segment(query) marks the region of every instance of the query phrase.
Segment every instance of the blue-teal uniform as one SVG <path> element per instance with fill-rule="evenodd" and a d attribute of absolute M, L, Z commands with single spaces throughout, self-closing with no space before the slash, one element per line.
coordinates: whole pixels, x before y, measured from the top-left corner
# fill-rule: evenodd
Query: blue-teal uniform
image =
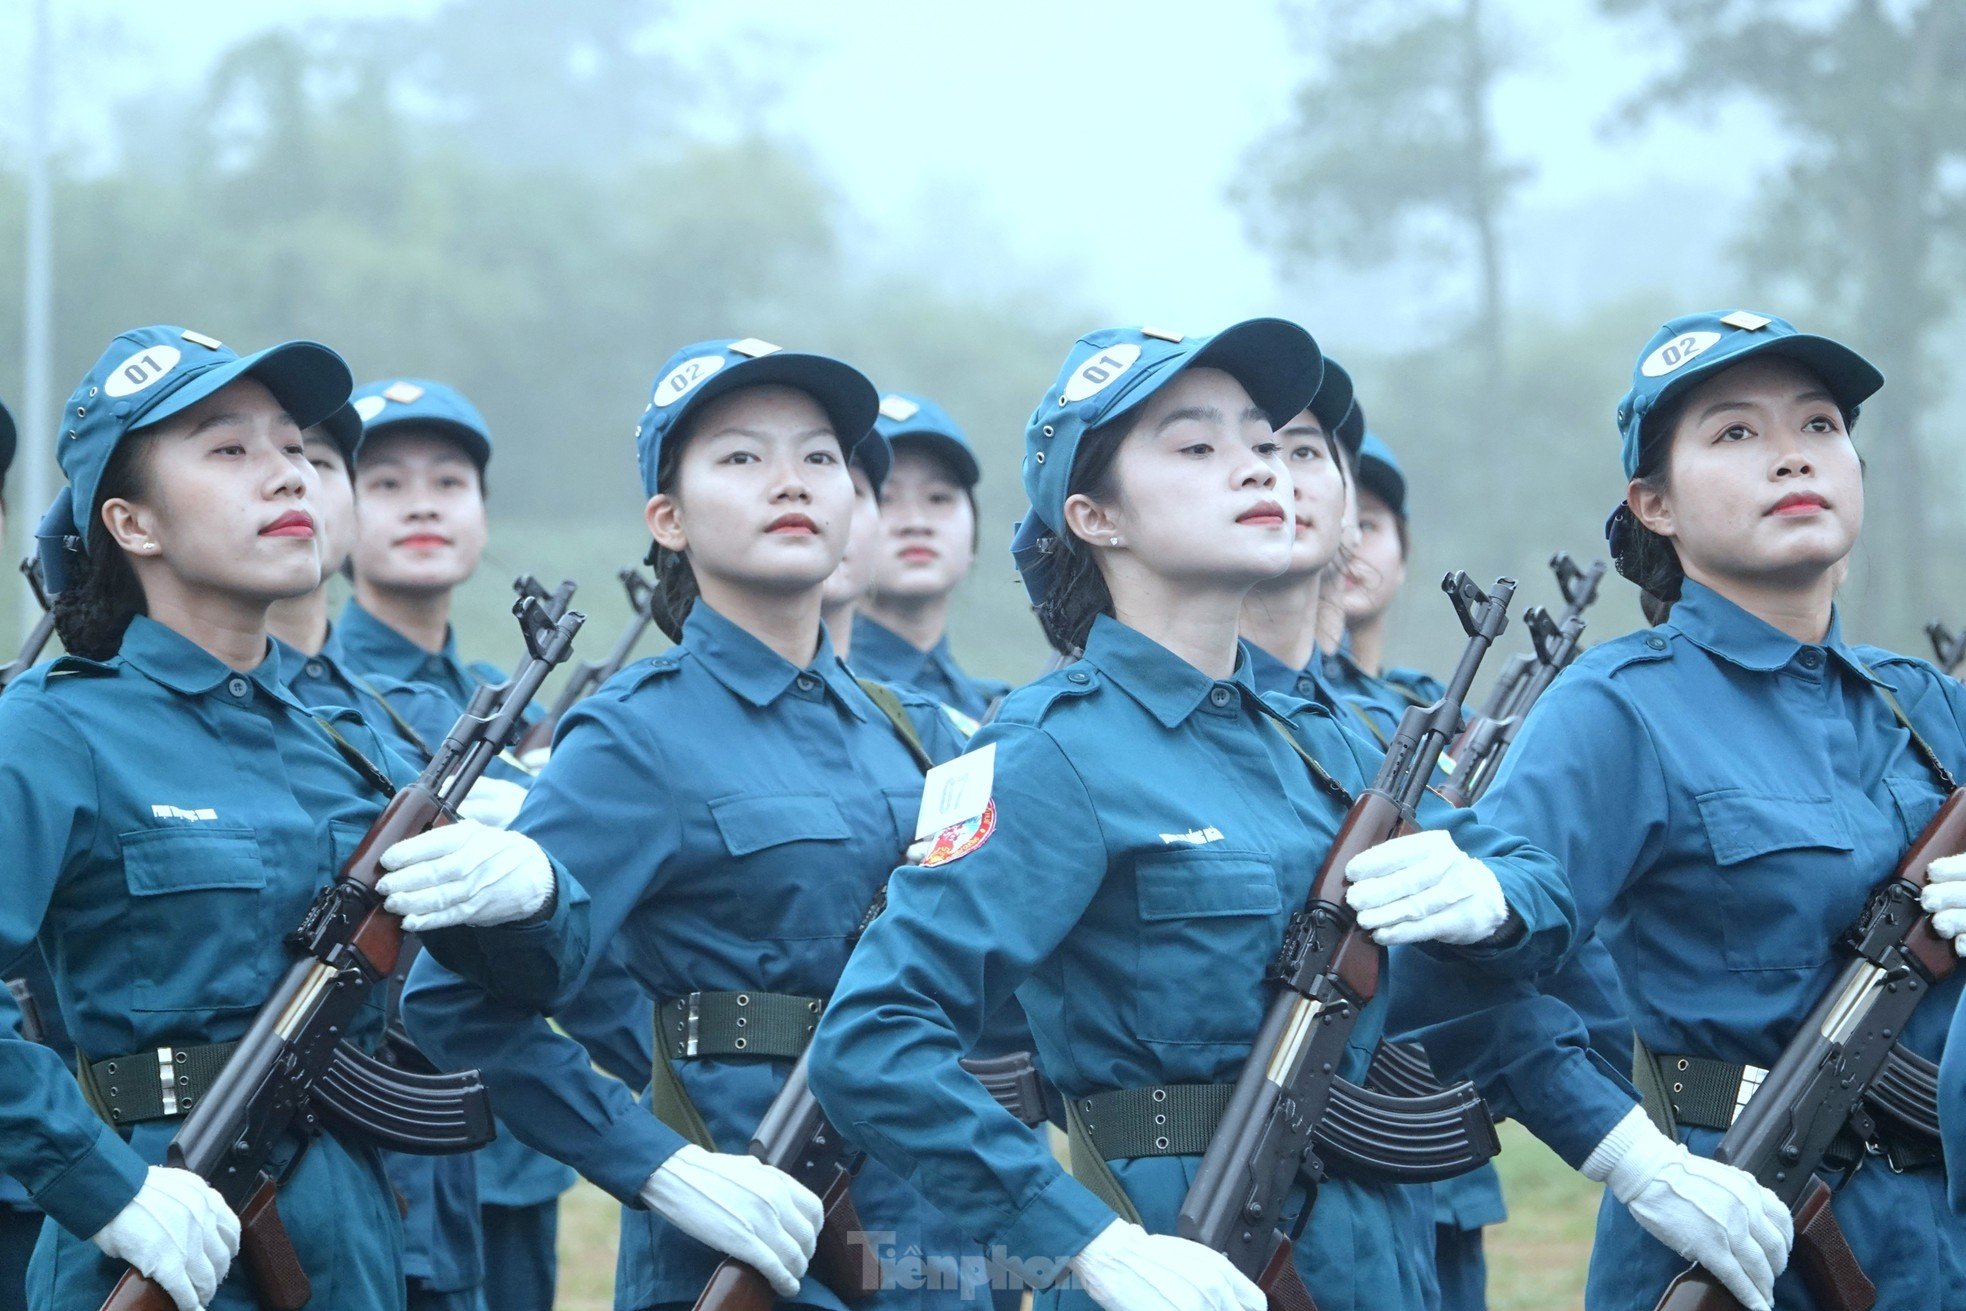
<path fill-rule="evenodd" d="M 1308 663 L 1302 669 L 1294 668 L 1253 643 L 1245 642 L 1252 682 L 1259 694 L 1267 695 L 1273 693 L 1309 701 L 1320 706 L 1337 718 L 1344 719 L 1344 706 L 1337 693 L 1325 680 L 1325 659 L 1315 648 Z"/>
<path fill-rule="evenodd" d="M 855 614 L 852 636 L 852 664 L 861 675 L 885 683 L 914 689 L 926 697 L 953 707 L 975 721 L 986 718 L 990 710 L 1010 689 L 1008 682 L 971 676 L 955 660 L 946 635 L 926 652 L 865 614 Z"/>
<path fill-rule="evenodd" d="M 1888 691 L 1954 775 L 1966 768 L 1966 690 L 1920 660 L 1847 643 L 1835 618 L 1823 643 L 1800 643 L 1690 579 L 1667 623 L 1599 645 L 1578 658 L 1534 708 L 1476 814 L 1547 849 L 1568 871 L 1583 929 L 1595 928 L 1616 965 L 1633 1030 L 1653 1053 L 1770 1066 L 1848 958 L 1838 941 L 1940 803 L 1943 793 L 1883 694 Z M 1637 1095 L 1593 1046 L 1575 1010 L 1551 990 L 1515 997 L 1440 964 L 1424 961 L 1402 981 L 1416 1017 L 1433 1019 L 1423 1041 L 1442 1067 L 1474 1077 L 1499 1111 L 1518 1119 L 1574 1165 L 1632 1108 Z M 1966 1226 L 1947 1209 L 1943 1171 L 1933 1166 L 1896 1174 L 1877 1160 L 1860 1169 L 1837 1191 L 1836 1214 L 1879 1291 L 1879 1307 L 1966 1308 Z M 1605 1199 L 1586 1299 L 1593 1308 L 1649 1308 L 1685 1262 L 1639 1228 L 1621 1204 Z M 1936 1060 L 1957 1006 L 1958 976 L 1926 999 L 1904 1034 L 1908 1046 Z M 1792 1270 L 1776 1284 L 1777 1307 L 1797 1311 L 1814 1306 Z M 1682 1126 L 1679 1137 L 1697 1152 L 1711 1153 L 1719 1132 Z M 1442 1018 L 1439 998 L 1457 993 L 1487 1011 Z"/>
<path fill-rule="evenodd" d="M 1106 616 L 1094 621 L 1082 660 L 1014 692 L 971 744 L 996 746 L 992 805 L 960 835 L 942 835 L 958 855 L 938 866 L 905 866 L 891 877 L 889 903 L 850 962 L 813 1047 L 809 1077 L 834 1121 L 884 1163 L 915 1182 L 956 1223 L 1043 1287 L 1114 1215 L 957 1066 L 994 1007 L 1014 993 L 1028 1014 L 1042 1065 L 1068 1099 L 1159 1084 L 1233 1082 L 1270 998 L 1262 976 L 1345 814 L 1260 705 L 1245 656 L 1232 678 L 1215 681 L 1138 632 Z M 1298 1264 L 1323 1311 L 1426 1307 L 1433 1297 L 1432 1270 L 1400 1241 L 1415 1223 L 1412 1194 L 1398 1187 L 1332 1179 L 1298 1248 Z M 1522 930 L 1505 945 L 1470 951 L 1493 969 L 1532 972 L 1567 946 L 1572 918 L 1559 870 L 1539 852 L 1444 806 L 1428 812 L 1495 872 Z M 1318 706 L 1275 697 L 1300 742 L 1347 788 L 1363 789 L 1377 768 L 1372 749 Z M 1169 1234 L 1198 1158 L 1165 1155 L 1110 1163 L 1150 1230 Z M 1358 1079 L 1379 1036 L 1382 1003 L 1362 1016 L 1344 1074 Z M 1050 1289 L 1046 1301 L 1086 1308 L 1082 1291 Z"/>
<path fill-rule="evenodd" d="M 26 1189 L 10 1176 L 0 1173 L 0 1311 L 17 1311 L 26 1307 L 26 1280 L 28 1265 L 42 1227 L 43 1216 Z M 54 993 L 52 980 L 37 944 L 30 946 L 0 971 L 0 977 L 21 982 L 32 996 L 41 1026 L 40 1042 L 59 1054 L 72 1069 L 72 1049 Z M 0 996 L 0 1033 L 19 1024 L 21 1017 L 10 992 Z"/>
<path fill-rule="evenodd" d="M 1407 708 L 1431 703 L 1444 693 L 1444 687 L 1433 677 L 1413 670 L 1388 670 L 1381 676 L 1373 676 L 1358 665 L 1347 648 L 1341 648 L 1322 657 L 1322 677 L 1328 688 L 1348 706 L 1358 726 L 1382 746 L 1389 742 Z"/>
<path fill-rule="evenodd" d="M 431 1241 L 431 1291 L 455 1292 L 467 1287 L 471 1252 L 481 1249 L 482 1284 L 490 1311 L 527 1311 L 552 1302 L 557 1279 L 558 1199 L 575 1183 L 573 1170 L 529 1148 L 501 1122 L 498 1137 L 471 1158 L 479 1216 L 477 1224 L 448 1223 L 416 1236 Z M 325 652 L 345 669 L 376 680 L 390 706 L 426 742 L 437 745 L 480 684 L 502 682 L 505 675 L 490 663 L 462 661 L 449 631 L 442 651 L 432 654 L 362 608 L 352 597 L 335 625 Z M 452 1204 L 461 1201 L 454 1180 L 431 1177 L 459 1167 L 435 1167 L 414 1158 L 397 1165 L 414 1204 L 419 1193 L 449 1182 L 444 1194 Z M 503 761 L 494 761 L 487 775 L 516 782 L 526 777 Z"/>
<path fill-rule="evenodd" d="M 291 961 L 282 939 L 360 841 L 386 800 L 333 743 L 322 723 L 288 694 L 277 649 L 251 673 L 236 673 L 175 632 L 141 615 L 131 622 L 118 656 L 99 662 L 69 656 L 28 674 L 0 703 L 0 812 L 8 817 L 6 862 L 0 866 L 0 956 L 39 942 L 81 1060 L 101 1060 L 163 1047 L 236 1041 Z M 94 1114 L 56 1052 L 12 1038 L 0 1038 L 0 1162 L 58 1224 L 45 1227 L 29 1278 L 35 1306 L 96 1308 L 121 1270 L 87 1241 L 137 1193 L 147 1163 L 159 1163 L 178 1124 L 164 1118 L 115 1129 Z M 331 1132 L 310 1139 L 282 1186 L 279 1206 L 313 1284 L 313 1309 L 401 1306 L 403 1291 L 401 1222 L 374 1149 Z M 551 996 L 566 984 L 585 951 L 586 896 L 563 876 L 552 914 L 540 924 L 432 933 L 428 952 L 515 1002 Z M 403 781 L 410 772 L 354 712 L 321 714 L 356 749 Z M 223 1284 L 213 1306 L 256 1307 L 243 1272 Z M 381 1008 L 372 1003 L 352 1037 L 372 1041 L 381 1031 Z"/>
<path fill-rule="evenodd" d="M 513 825 L 595 879 L 595 953 L 612 949 L 647 997 L 661 1002 L 699 992 L 755 990 L 823 999 L 831 994 L 860 918 L 914 832 L 923 772 L 889 720 L 854 680 L 823 635 L 812 663 L 799 669 L 699 600 L 675 649 L 628 667 L 565 717 L 548 762 Z M 426 959 L 413 970 L 404 1012 L 418 1043 L 452 1065 L 477 1065 L 523 1139 L 574 1167 L 624 1204 L 615 1301 L 622 1310 L 694 1302 L 718 1256 L 638 1205 L 641 1185 L 685 1140 L 620 1085 L 591 1069 L 586 1052 L 550 1028 L 537 1008 L 512 1007 Z M 927 1288 L 916 1257 L 981 1259 L 910 1188 L 871 1163 L 853 1185 L 859 1211 L 893 1265 L 894 1285 L 867 1304 L 883 1308 L 954 1304 L 958 1293 Z M 742 1151 L 790 1068 L 788 1059 L 677 1060 L 676 1071 L 722 1151 Z M 911 721 L 932 757 L 954 756 L 961 744 L 934 703 L 908 695 Z M 808 1279 L 795 1302 L 841 1311 L 833 1293 Z"/>
<path fill-rule="evenodd" d="M 480 1233 L 477 1162 L 468 1154 L 425 1156 L 386 1152 L 380 1154 L 390 1183 L 404 1201 L 404 1266 L 412 1311 L 470 1310 L 478 1305 L 486 1271 Z M 428 760 L 433 739 L 429 720 L 455 719 L 448 697 L 429 686 L 397 683 L 381 675 L 364 679 L 343 667 L 331 635 L 323 649 L 310 657 L 276 638 L 290 693 L 308 707 L 346 706 L 355 709 L 398 755 L 420 767 Z M 434 741 L 441 741 L 448 722 L 435 729 Z"/>

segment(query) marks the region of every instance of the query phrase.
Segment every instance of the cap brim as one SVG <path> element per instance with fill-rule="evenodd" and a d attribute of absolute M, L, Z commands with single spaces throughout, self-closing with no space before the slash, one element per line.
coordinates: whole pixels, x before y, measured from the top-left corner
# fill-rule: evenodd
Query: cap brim
<path fill-rule="evenodd" d="M 1217 368 L 1237 379 L 1257 405 L 1278 428 L 1309 407 L 1320 387 L 1324 372 L 1323 357 L 1313 337 L 1299 325 L 1281 319 L 1263 318 L 1239 322 L 1215 334 L 1180 367 L 1184 369 L 1199 367 Z"/>
<path fill-rule="evenodd" d="M 690 413 L 713 398 L 753 385 L 778 384 L 807 393 L 825 411 L 847 457 L 856 457 L 860 443 L 872 434 L 878 417 L 879 395 L 871 381 L 850 365 L 829 357 L 805 353 L 780 351 L 727 365 L 702 383 L 680 403 L 681 407 L 668 423 L 671 431 L 679 427 Z"/>
<path fill-rule="evenodd" d="M 850 463 L 859 465 L 866 474 L 877 497 L 883 489 L 892 467 L 892 451 L 889 441 L 876 430 L 871 432 L 852 448 Z"/>
<path fill-rule="evenodd" d="M 289 341 L 202 372 L 136 414 L 129 430 L 156 425 L 213 395 L 236 380 L 249 376 L 265 385 L 299 427 L 318 425 L 347 402 L 353 387 L 352 375 L 338 352 L 312 341 Z"/>
<path fill-rule="evenodd" d="M 932 431 L 909 431 L 896 434 L 886 439 L 897 449 L 920 448 L 949 467 L 959 485 L 966 489 L 973 489 L 980 480 L 980 465 L 974 453 L 963 443 L 944 433 Z"/>
<path fill-rule="evenodd" d="M 1361 489 L 1374 495 L 1395 514 L 1403 518 L 1406 512 L 1405 507 L 1406 484 L 1403 475 L 1381 460 L 1365 454 L 1357 459 L 1357 477 Z"/>
<path fill-rule="evenodd" d="M 4 405 L 0 405 L 0 480 L 4 480 L 17 450 L 17 431 L 13 418 Z"/>
<path fill-rule="evenodd" d="M 481 472 L 488 466 L 491 454 L 490 444 L 484 434 L 467 424 L 450 418 L 407 413 L 399 416 L 364 425 L 358 447 L 396 428 L 417 428 L 434 433 L 459 445 Z"/>
<path fill-rule="evenodd" d="M 1335 362 L 1325 358 L 1323 362 L 1322 378 L 1316 392 L 1307 407 L 1327 432 L 1349 446 L 1353 454 L 1357 454 L 1357 443 L 1363 439 L 1363 424 L 1359 425 L 1349 441 L 1342 430 L 1344 421 L 1352 410 L 1354 398 L 1354 384 L 1348 372 Z"/>
<path fill-rule="evenodd" d="M 352 465 L 357 451 L 365 435 L 361 418 L 351 405 L 344 404 L 320 422 L 320 426 L 341 451 L 345 461 Z"/>
<path fill-rule="evenodd" d="M 1653 414 L 1695 386 L 1725 370 L 1755 357 L 1774 356 L 1793 360 L 1819 376 L 1839 406 L 1852 412 L 1884 385 L 1882 372 L 1852 349 L 1832 339 L 1808 334 L 1765 338 L 1714 359 L 1699 358 L 1657 393 L 1647 410 Z"/>
<path fill-rule="evenodd" d="M 1033 507 L 1015 527 L 1010 549 L 1013 561 L 1033 605 L 1040 605 L 1046 600 L 1054 579 L 1055 565 L 1044 541 L 1055 533 Z"/>

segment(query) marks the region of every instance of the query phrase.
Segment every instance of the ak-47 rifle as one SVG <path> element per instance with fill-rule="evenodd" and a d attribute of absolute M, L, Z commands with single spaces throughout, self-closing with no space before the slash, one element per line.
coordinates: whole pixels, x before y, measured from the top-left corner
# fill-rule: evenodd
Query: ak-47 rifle
<path fill-rule="evenodd" d="M 31 557 L 22 562 L 20 568 L 41 608 L 42 615 L 27 636 L 17 656 L 12 662 L 0 667 L 0 693 L 37 662 L 54 633 L 54 623 L 50 598 L 44 587 L 42 572 L 38 559 Z"/>
<path fill-rule="evenodd" d="M 1559 552 L 1552 556 L 1549 563 L 1565 601 L 1564 610 L 1554 625 L 1560 629 L 1572 619 L 1579 617 L 1596 601 L 1607 566 L 1598 560 L 1587 570 L 1581 569 L 1567 553 Z M 1507 715 L 1509 706 L 1519 700 L 1522 688 L 1538 663 L 1538 654 L 1533 651 L 1513 655 L 1477 711 L 1473 722 L 1502 720 Z M 1460 761 L 1467 734 L 1465 730 L 1448 753 L 1451 759 Z"/>
<path fill-rule="evenodd" d="M 577 663 L 550 709 L 527 730 L 516 749 L 521 758 L 538 748 L 550 746 L 559 722 L 582 699 L 607 682 L 625 665 L 653 621 L 654 583 L 637 568 L 622 568 L 617 575 L 626 590 L 633 618 L 604 661 Z"/>
<path fill-rule="evenodd" d="M 1328 1135 L 1326 1122 L 1350 1103 L 1337 1095 L 1349 1038 L 1364 1007 L 1377 995 L 1384 954 L 1345 904 L 1345 868 L 1355 856 L 1415 828 L 1415 814 L 1442 749 L 1460 727 L 1462 705 L 1484 655 L 1503 628 L 1515 582 L 1501 578 L 1486 594 L 1464 573 L 1454 573 L 1443 584 L 1470 639 L 1440 701 L 1407 709 L 1373 784 L 1354 801 L 1311 886 L 1305 906 L 1294 913 L 1269 976 L 1279 988 L 1178 1216 L 1179 1234 L 1222 1253 L 1265 1292 L 1273 1311 L 1314 1311 L 1314 1303 L 1291 1258 L 1293 1240 L 1309 1220 L 1326 1163 L 1317 1153 Z M 1287 1232 L 1283 1213 L 1300 1177 L 1311 1193 Z M 1382 1094 L 1352 1090 L 1360 1099 L 1394 1102 Z"/>
<path fill-rule="evenodd" d="M 391 1151 L 438 1155 L 471 1150 L 493 1138 L 489 1100 L 477 1071 L 437 1076 L 400 1071 L 348 1045 L 343 1038 L 371 990 L 390 976 L 405 942 L 402 920 L 386 911 L 374 887 L 384 873 L 379 860 L 396 843 L 454 819 L 458 802 L 519 731 L 521 714 L 551 670 L 566 659 L 584 616 L 572 611 L 553 618 L 535 594 L 523 594 L 515 606 L 529 656 L 506 685 L 481 687 L 416 781 L 396 792 L 333 883 L 321 892 L 289 941 L 299 956 L 252 1021 L 223 1070 L 186 1117 L 168 1149 L 167 1163 L 195 1172 L 217 1190 L 241 1220 L 241 1250 L 261 1305 L 272 1311 L 299 1311 L 312 1291 L 276 1210 L 276 1186 L 267 1164 L 284 1134 L 332 1123 Z M 171 1297 L 133 1268 L 114 1287 L 102 1311 L 174 1311 Z"/>
<path fill-rule="evenodd" d="M 1818 1175 L 1832 1156 L 1875 1139 L 1876 1127 L 1869 1113 L 1904 1095 L 1903 1083 L 1921 1081 L 1930 1066 L 1896 1046 L 1918 1003 L 1953 972 L 1958 962 L 1950 939 L 1937 933 L 1919 901 L 1932 860 L 1966 851 L 1966 791 L 1954 789 L 1903 857 L 1892 877 L 1876 889 L 1844 941 L 1855 955 L 1809 1015 L 1716 1146 L 1713 1158 L 1745 1170 L 1791 1209 L 1796 1239 L 1792 1262 L 1817 1305 L 1832 1311 L 1868 1311 L 1877 1294 L 1833 1216 L 1830 1189 Z M 1658 1311 L 1737 1311 L 1741 1304 L 1708 1272 L 1696 1265 L 1673 1281 L 1658 1304 Z"/>
<path fill-rule="evenodd" d="M 845 1303 L 857 1303 L 879 1290 L 879 1270 L 870 1257 L 866 1233 L 851 1196 L 851 1183 L 865 1159 L 865 1153 L 849 1144 L 832 1125 L 806 1080 L 809 1049 L 799 1057 L 784 1085 L 769 1105 L 747 1147 L 752 1156 L 788 1174 L 820 1199 L 824 1216 L 808 1271 Z M 716 1267 L 692 1311 L 772 1311 L 778 1301 L 774 1289 L 756 1269 L 734 1258 L 726 1257 Z M 883 883 L 852 936 L 853 946 L 886 906 L 886 888 Z"/>
<path fill-rule="evenodd" d="M 1925 631 L 1933 646 L 1936 661 L 1941 669 L 1949 675 L 1955 675 L 1962 661 L 1966 659 L 1966 631 L 1955 636 L 1941 621 L 1933 620 L 1926 625 Z M 0 673 L 0 682 L 4 682 L 4 675 Z"/>
<path fill-rule="evenodd" d="M 1438 790 L 1442 798 L 1457 807 L 1471 805 L 1487 787 L 1532 705 L 1578 653 L 1585 620 L 1573 614 L 1558 625 L 1542 607 L 1532 607 L 1523 617 L 1533 643 L 1526 676 L 1516 681 L 1512 694 L 1495 718 L 1484 712 L 1471 721 L 1441 761 L 1448 778 Z"/>

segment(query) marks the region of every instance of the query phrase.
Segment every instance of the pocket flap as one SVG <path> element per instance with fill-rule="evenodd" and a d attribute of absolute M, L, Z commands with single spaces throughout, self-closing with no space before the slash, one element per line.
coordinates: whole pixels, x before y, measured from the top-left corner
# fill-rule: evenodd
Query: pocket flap
<path fill-rule="evenodd" d="M 712 816 L 730 854 L 739 857 L 789 842 L 845 840 L 852 834 L 836 802 L 825 794 L 776 794 L 726 797 L 708 803 Z"/>
<path fill-rule="evenodd" d="M 266 875 L 254 833 L 249 827 L 226 827 L 200 823 L 127 832 L 119 835 L 128 889 L 133 897 L 218 889 L 260 889 L 266 886 Z"/>
<path fill-rule="evenodd" d="M 1742 863 L 1761 855 L 1779 851 L 1812 849 L 1848 852 L 1854 849 L 1844 816 L 1832 799 L 1771 796 L 1730 789 L 1699 795 L 1696 799 L 1716 862 L 1724 866 Z"/>
<path fill-rule="evenodd" d="M 1273 862 L 1267 855 L 1245 851 L 1200 849 L 1145 853 L 1135 862 L 1139 915 L 1146 921 L 1192 918 L 1271 915 L 1282 908 Z"/>

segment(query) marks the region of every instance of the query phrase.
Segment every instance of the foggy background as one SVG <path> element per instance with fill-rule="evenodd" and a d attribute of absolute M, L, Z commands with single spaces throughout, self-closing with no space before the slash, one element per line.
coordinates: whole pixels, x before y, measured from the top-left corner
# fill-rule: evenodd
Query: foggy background
<path fill-rule="evenodd" d="M 510 576 L 580 579 L 594 655 L 627 617 L 613 574 L 645 550 L 631 432 L 659 363 L 691 339 L 746 335 L 843 356 L 885 387 L 933 394 L 964 423 L 983 456 L 981 557 L 953 616 L 956 649 L 972 670 L 1022 681 L 1047 654 L 1006 556 L 1024 422 L 1076 335 L 1099 325 L 1144 322 L 1197 335 L 1259 313 L 1300 320 L 1355 375 L 1368 417 L 1408 468 L 1416 547 L 1389 650 L 1395 662 L 1445 666 L 1459 635 L 1433 583 L 1448 568 L 1521 578 L 1523 602 L 1555 603 L 1548 555 L 1602 556 L 1602 521 L 1623 490 L 1612 413 L 1641 345 L 1664 318 L 1693 309 L 1751 307 L 1848 340 L 1889 379 L 1856 430 L 1869 465 L 1868 527 L 1843 600 L 1852 635 L 1926 656 L 1925 620 L 1966 621 L 1957 425 L 1961 238 L 1966 216 L 1966 7 L 1955 3 L 1491 0 L 938 5 L 476 0 L 239 0 L 146 8 L 89 0 L 54 0 L 55 404 L 120 329 L 179 322 L 249 351 L 287 337 L 320 338 L 346 354 L 358 379 L 430 375 L 462 387 L 491 422 L 493 550 L 457 616 L 467 655 L 511 662 Z M 20 414 L 26 5 L 0 5 L 0 392 L 35 438 L 56 416 Z M 18 461 L 8 487 L 10 559 L 22 556 L 45 495 L 23 485 Z M 1634 590 L 1612 578 L 1586 637 L 1600 641 L 1639 623 Z M 0 581 L 0 662 L 18 641 L 14 585 Z"/>

